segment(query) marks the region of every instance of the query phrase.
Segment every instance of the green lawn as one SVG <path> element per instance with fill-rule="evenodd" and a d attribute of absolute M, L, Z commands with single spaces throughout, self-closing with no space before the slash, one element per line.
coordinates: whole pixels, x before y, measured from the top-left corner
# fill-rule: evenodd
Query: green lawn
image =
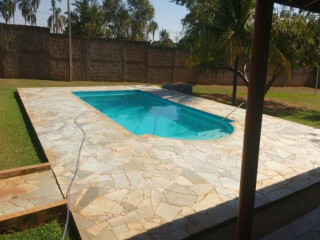
<path fill-rule="evenodd" d="M 56 240 L 61 239 L 63 233 L 64 227 L 64 223 L 63 223 L 58 220 L 53 220 L 48 223 L 42 226 L 41 226 L 31 229 L 26 230 L 22 232 L 20 232 L 4 235 L 0 235 L 0 240 Z M 75 239 L 70 233 L 68 233 L 66 239 L 68 240 Z"/>
<path fill-rule="evenodd" d="M 276 88 L 271 88 L 267 94 L 264 109 L 264 113 L 270 115 L 299 123 L 318 128 L 320 128 L 320 90 L 318 90 L 318 94 L 316 96 L 313 88 L 300 87 L 296 88 L 292 87 L 278 87 Z M 200 96 L 225 103 L 230 104 L 232 95 L 232 86 L 220 86 L 214 85 L 210 86 L 196 85 L 194 88 L 194 94 Z M 241 86 L 237 90 L 238 103 L 240 103 L 246 99 L 247 93 L 247 87 Z"/>
<path fill-rule="evenodd" d="M 8 169 L 28 165 L 37 164 L 45 161 L 45 158 L 35 142 L 36 136 L 33 135 L 32 127 L 23 111 L 17 95 L 16 89 L 26 87 L 57 87 L 80 86 L 89 86 L 134 84 L 134 83 L 91 82 L 61 82 L 55 81 L 33 80 L 0 79 L 0 151 L 0 170 Z"/>

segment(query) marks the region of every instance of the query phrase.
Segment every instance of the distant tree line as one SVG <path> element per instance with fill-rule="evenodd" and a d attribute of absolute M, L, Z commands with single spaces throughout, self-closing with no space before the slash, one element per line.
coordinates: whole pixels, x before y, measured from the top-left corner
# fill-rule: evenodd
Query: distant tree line
<path fill-rule="evenodd" d="M 121 39 L 145 41 L 152 41 L 155 46 L 175 46 L 167 30 L 163 29 L 160 32 L 158 41 L 155 41 L 155 34 L 158 29 L 158 25 L 154 20 L 155 10 L 148 0 L 104 0 L 100 1 L 94 0 L 72 0 L 73 10 L 71 13 L 71 28 L 73 34 L 91 37 Z M 30 23 L 32 26 L 37 24 L 37 11 L 40 4 L 40 0 L 0 0 L 0 15 L 6 23 L 15 23 L 15 17 L 16 7 L 20 10 L 26 24 Z M 52 33 L 63 33 L 67 31 L 67 20 L 66 13 L 62 12 L 61 8 L 57 7 L 57 2 L 61 3 L 61 0 L 51 0 L 50 16 L 48 17 L 47 24 Z"/>
<path fill-rule="evenodd" d="M 136 40 L 143 41 L 152 41 L 155 43 L 162 46 L 172 46 L 168 32 L 164 30 L 165 35 L 163 41 L 160 31 L 160 41 L 155 42 L 155 33 L 158 29 L 158 25 L 154 20 L 155 10 L 148 0 L 128 0 L 125 2 L 121 0 L 103 0 L 100 5 L 96 0 L 77 0 L 73 3 L 74 9 L 71 13 L 72 25 L 72 32 L 79 35 L 91 37 L 100 37 L 118 39 Z"/>
<path fill-rule="evenodd" d="M 12 21 L 13 25 L 15 22 L 15 15 L 17 7 L 20 10 L 23 17 L 25 21 L 25 25 L 29 22 L 32 26 L 37 24 L 37 11 L 39 7 L 40 3 L 40 0 L 0 0 L 0 15 L 4 20 L 6 24 L 10 23 Z"/>

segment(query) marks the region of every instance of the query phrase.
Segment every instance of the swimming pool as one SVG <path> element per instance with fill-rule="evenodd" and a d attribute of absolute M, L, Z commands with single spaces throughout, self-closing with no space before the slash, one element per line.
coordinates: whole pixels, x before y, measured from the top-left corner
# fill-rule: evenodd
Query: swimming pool
<path fill-rule="evenodd" d="M 139 90 L 126 90 L 124 91 L 97 91 L 73 92 L 73 94 L 92 106 L 122 126 L 135 135 L 142 135 L 149 134 L 161 137 L 178 139 L 193 140 L 204 140 L 217 139 L 228 136 L 235 130 L 228 119 L 221 121 L 222 117 L 188 107 L 150 94 Z"/>

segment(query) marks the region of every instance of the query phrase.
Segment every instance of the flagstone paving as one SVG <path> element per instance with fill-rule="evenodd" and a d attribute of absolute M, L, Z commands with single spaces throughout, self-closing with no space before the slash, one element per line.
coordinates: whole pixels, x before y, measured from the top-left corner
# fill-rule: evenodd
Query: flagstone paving
<path fill-rule="evenodd" d="M 245 112 L 242 108 L 238 110 L 230 117 L 236 130 L 228 137 L 217 140 L 198 141 L 166 139 L 149 135 L 135 136 L 100 112 L 74 96 L 71 91 L 140 89 L 155 95 L 221 116 L 225 116 L 235 108 L 230 106 L 168 90 L 163 90 L 154 86 L 133 86 L 18 89 L 19 94 L 50 162 L 63 194 L 65 194 L 75 170 L 77 155 L 82 138 L 82 134 L 73 121 L 79 117 L 78 123 L 86 130 L 87 137 L 83 147 L 80 168 L 71 194 L 72 212 L 83 239 L 126 239 L 134 237 L 138 239 L 180 239 L 227 220 L 236 215 L 239 186 Z M 320 181 L 320 130 L 269 116 L 264 116 L 263 123 L 256 196 L 256 207 L 269 203 L 310 185 Z"/>
<path fill-rule="evenodd" d="M 30 209 L 50 203 L 58 201 L 64 199 L 56 183 L 56 181 L 51 170 L 47 171 L 25 175 L 18 176 L 0 180 L 0 216 L 18 212 L 21 211 Z"/>

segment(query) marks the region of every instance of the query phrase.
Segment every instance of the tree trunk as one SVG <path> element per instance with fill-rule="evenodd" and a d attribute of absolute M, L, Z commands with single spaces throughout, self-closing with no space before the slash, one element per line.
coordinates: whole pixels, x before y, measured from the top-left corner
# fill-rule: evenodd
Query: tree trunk
<path fill-rule="evenodd" d="M 73 61 L 72 56 L 73 58 L 72 40 L 71 18 L 70 7 L 70 0 L 67 1 L 68 7 L 68 27 L 69 47 L 69 81 L 71 82 L 73 79 Z"/>
<path fill-rule="evenodd" d="M 52 6 L 53 15 L 52 16 L 52 32 L 55 33 L 55 6 Z"/>
<path fill-rule="evenodd" d="M 234 106 L 236 105 L 236 101 L 237 85 L 238 70 L 239 64 L 239 59 L 237 56 L 234 63 L 234 69 L 235 69 L 234 73 L 233 86 L 232 103 L 233 107 Z"/>

